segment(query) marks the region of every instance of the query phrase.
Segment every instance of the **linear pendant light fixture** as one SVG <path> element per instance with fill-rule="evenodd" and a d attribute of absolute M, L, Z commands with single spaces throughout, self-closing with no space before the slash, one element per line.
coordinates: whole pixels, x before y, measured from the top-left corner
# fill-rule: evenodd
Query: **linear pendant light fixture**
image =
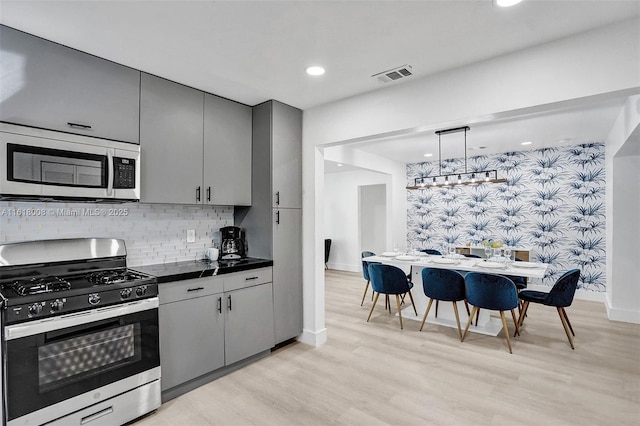
<path fill-rule="evenodd" d="M 438 187 L 484 184 L 489 183 L 502 183 L 506 182 L 506 178 L 498 178 L 498 174 L 497 169 L 476 171 L 469 172 L 467 169 L 467 143 L 466 134 L 471 128 L 467 126 L 441 130 L 435 132 L 438 136 L 439 168 L 439 175 L 415 178 L 414 185 L 407 186 L 406 189 L 411 190 L 423 190 Z M 442 174 L 442 161 L 441 136 L 445 134 L 464 132 L 464 172 L 460 172 L 449 174 Z"/>

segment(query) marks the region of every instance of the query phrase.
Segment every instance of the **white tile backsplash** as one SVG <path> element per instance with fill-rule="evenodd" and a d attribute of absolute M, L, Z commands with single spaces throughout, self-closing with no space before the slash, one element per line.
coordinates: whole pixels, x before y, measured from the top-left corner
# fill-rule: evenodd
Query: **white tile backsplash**
<path fill-rule="evenodd" d="M 133 266 L 198 259 L 203 257 L 205 248 L 210 247 L 214 239 L 219 244 L 219 231 L 221 227 L 233 225 L 233 215 L 234 211 L 232 206 L 194 206 L 134 203 L 116 204 L 33 202 L 0 201 L 0 244 L 23 241 L 62 238 L 89 237 L 104 237 L 124 239 L 126 244 L 128 265 Z M 196 242 L 191 243 L 185 242 L 187 229 L 195 229 Z"/>

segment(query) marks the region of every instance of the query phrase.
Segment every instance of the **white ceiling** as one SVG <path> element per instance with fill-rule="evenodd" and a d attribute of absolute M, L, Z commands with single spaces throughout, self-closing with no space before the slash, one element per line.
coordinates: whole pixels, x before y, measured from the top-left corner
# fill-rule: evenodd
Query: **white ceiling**
<path fill-rule="evenodd" d="M 640 15 L 640 0 L 590 0 L 529 0 L 507 9 L 494 6 L 492 0 L 448 1 L 129 1 L 0 0 L 0 23 L 157 75 L 250 105 L 273 99 L 304 109 L 380 88 L 372 75 L 405 64 L 412 65 L 415 79 L 555 40 Z M 531 148 L 568 139 L 571 143 L 605 137 L 622 103 L 620 99 L 570 110 L 474 125 L 468 136 L 469 147 L 487 146 L 491 150 L 515 150 L 517 141 L 532 140 L 535 144 Z M 432 133 L 402 141 L 398 140 L 361 144 L 358 148 L 406 162 L 420 161 L 424 152 L 438 153 L 433 144 L 436 136 Z M 312 63 L 326 66 L 326 75 L 314 78 L 306 75 L 303 70 Z M 443 149 L 456 143 L 443 138 Z"/>

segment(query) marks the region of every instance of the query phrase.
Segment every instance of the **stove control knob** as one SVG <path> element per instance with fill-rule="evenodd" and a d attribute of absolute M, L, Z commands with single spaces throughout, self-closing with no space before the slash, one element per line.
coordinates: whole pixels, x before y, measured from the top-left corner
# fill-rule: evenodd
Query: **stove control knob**
<path fill-rule="evenodd" d="M 124 288 L 126 289 L 121 290 L 120 295 L 122 299 L 127 299 L 131 297 L 132 289 L 128 288 Z"/>
<path fill-rule="evenodd" d="M 51 312 L 57 312 L 61 310 L 63 308 L 64 304 L 64 300 L 58 299 L 54 300 L 56 301 L 51 302 L 50 306 Z"/>
<path fill-rule="evenodd" d="M 136 295 L 139 297 L 141 297 L 145 295 L 147 291 L 147 287 L 145 286 L 141 286 L 136 288 Z"/>
<path fill-rule="evenodd" d="M 96 293 L 92 293 L 94 294 L 89 294 L 88 299 L 89 304 L 93 305 L 97 305 L 100 301 L 100 295 Z"/>
<path fill-rule="evenodd" d="M 28 309 L 30 315 L 36 315 L 41 313 L 43 309 L 43 304 L 39 303 L 35 303 L 31 305 L 30 305 Z"/>

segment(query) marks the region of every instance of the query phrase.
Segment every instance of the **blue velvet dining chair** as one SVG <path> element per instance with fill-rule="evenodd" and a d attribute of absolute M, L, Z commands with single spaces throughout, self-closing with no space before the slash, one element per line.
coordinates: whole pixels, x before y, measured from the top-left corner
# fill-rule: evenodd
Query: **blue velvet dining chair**
<path fill-rule="evenodd" d="M 424 294 L 429 298 L 429 301 L 420 326 L 420 331 L 422 331 L 433 301 L 448 301 L 452 302 L 460 338 L 462 341 L 462 334 L 457 306 L 457 301 L 465 300 L 465 280 L 463 275 L 456 271 L 452 270 L 426 267 L 422 269 L 421 274 Z"/>
<path fill-rule="evenodd" d="M 419 251 L 430 255 L 439 255 L 443 254 L 439 251 L 434 249 L 422 249 Z"/>
<path fill-rule="evenodd" d="M 539 303 L 544 305 L 556 307 L 569 342 L 572 349 L 575 349 L 573 340 L 571 336 L 575 336 L 572 326 L 567 316 L 565 308 L 571 305 L 576 291 L 580 276 L 580 269 L 571 269 L 563 274 L 556 282 L 552 288 L 548 293 L 530 290 L 524 290 L 519 293 L 519 298 L 523 301 L 523 305 L 518 322 L 520 327 L 522 325 L 530 303 Z"/>
<path fill-rule="evenodd" d="M 361 307 L 363 305 L 370 283 L 370 279 L 368 270 L 368 266 L 369 262 L 363 260 L 362 263 L 362 269 L 363 277 L 366 281 L 366 284 L 364 292 L 361 303 Z M 370 251 L 362 251 L 361 256 L 361 258 L 369 257 L 371 256 L 375 256 L 375 253 L 374 253 Z M 372 296 L 373 298 L 373 293 Z"/>
<path fill-rule="evenodd" d="M 466 253 L 468 254 L 463 254 L 464 257 L 469 258 L 482 258 L 481 256 L 474 254 Z"/>
<path fill-rule="evenodd" d="M 519 334 L 518 322 L 516 318 L 514 310 L 518 305 L 518 294 L 515 285 L 510 279 L 500 275 L 476 272 L 469 272 L 465 277 L 465 284 L 466 298 L 469 304 L 473 305 L 472 311 L 467 323 L 462 339 L 464 341 L 474 316 L 479 308 L 499 311 L 504 330 L 504 334 L 508 344 L 509 352 L 512 353 L 510 338 L 505 316 L 504 311 L 511 311 L 512 317 L 516 330 L 516 334 Z"/>
<path fill-rule="evenodd" d="M 403 323 L 400 305 L 400 295 L 407 293 L 409 294 L 414 311 L 417 317 L 417 312 L 411 290 L 410 282 L 407 279 L 406 275 L 403 270 L 395 266 L 377 263 L 370 263 L 368 267 L 370 280 L 372 289 L 375 293 L 374 301 L 367 319 L 367 323 L 370 319 L 380 294 L 389 295 L 395 295 L 400 323 L 400 328 L 403 329 Z"/>

